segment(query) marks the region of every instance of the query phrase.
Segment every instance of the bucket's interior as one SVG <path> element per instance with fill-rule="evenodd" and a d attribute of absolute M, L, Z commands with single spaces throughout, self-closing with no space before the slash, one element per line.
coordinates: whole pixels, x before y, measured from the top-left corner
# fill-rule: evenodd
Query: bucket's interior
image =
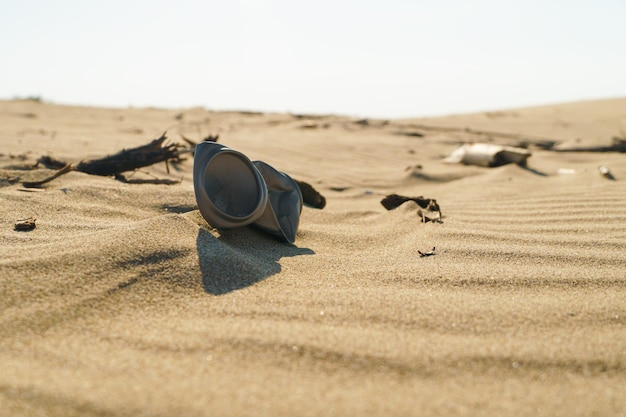
<path fill-rule="evenodd" d="M 250 163 L 234 154 L 222 153 L 215 156 L 208 165 L 205 171 L 205 185 L 207 194 L 217 209 L 233 217 L 246 217 L 253 213 L 260 203 L 261 197 L 260 185 Z"/>

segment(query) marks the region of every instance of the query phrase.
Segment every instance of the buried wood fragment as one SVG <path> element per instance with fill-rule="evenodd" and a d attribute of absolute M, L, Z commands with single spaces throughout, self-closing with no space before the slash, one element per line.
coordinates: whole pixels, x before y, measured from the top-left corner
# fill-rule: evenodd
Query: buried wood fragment
<path fill-rule="evenodd" d="M 14 226 L 14 230 L 19 231 L 29 231 L 35 229 L 36 225 L 36 218 L 31 216 L 31 217 L 17 221 Z"/>
<path fill-rule="evenodd" d="M 448 163 L 462 163 L 468 165 L 473 165 L 487 167 L 496 167 L 508 164 L 513 163 L 526 167 L 527 160 L 532 154 L 526 149 L 486 143 L 474 143 L 472 144 L 465 144 L 453 151 L 451 155 L 443 160 Z"/>
<path fill-rule="evenodd" d="M 381 204 L 388 210 L 392 210 L 398 207 L 408 201 L 414 201 L 419 207 L 417 213 L 424 223 L 431 221 L 442 223 L 442 215 L 440 207 L 435 199 L 425 198 L 421 196 L 417 197 L 408 197 L 395 194 L 390 194 L 381 200 Z"/>

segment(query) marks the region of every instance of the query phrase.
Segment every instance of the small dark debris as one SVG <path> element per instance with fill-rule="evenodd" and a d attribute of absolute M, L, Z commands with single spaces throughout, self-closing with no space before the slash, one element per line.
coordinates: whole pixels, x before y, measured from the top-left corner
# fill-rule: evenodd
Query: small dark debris
<path fill-rule="evenodd" d="M 418 250 L 420 257 L 425 257 L 432 256 L 436 254 L 435 251 L 436 248 L 434 246 L 431 251 L 427 252 L 422 252 Z"/>
<path fill-rule="evenodd" d="M 318 192 L 314 187 L 307 183 L 299 180 L 295 180 L 302 194 L 304 204 L 310 207 L 319 209 L 323 209 L 326 205 L 326 201 L 325 197 Z"/>
<path fill-rule="evenodd" d="M 439 206 L 435 199 L 425 198 L 421 196 L 417 197 L 411 197 L 401 196 L 397 194 L 390 194 L 381 200 L 381 204 L 388 210 L 392 210 L 398 207 L 408 201 L 414 201 L 420 208 L 417 213 L 421 218 L 424 223 L 429 221 L 442 223 L 442 214 Z"/>
<path fill-rule="evenodd" d="M 254 111 L 242 110 L 243 111 L 238 111 L 237 113 L 244 116 L 262 116 L 266 113 L 258 111 Z"/>
<path fill-rule="evenodd" d="M 19 231 L 29 231 L 35 229 L 36 225 L 36 218 L 32 217 L 28 217 L 30 218 L 19 220 L 17 221 L 14 226 L 14 230 Z"/>
<path fill-rule="evenodd" d="M 204 138 L 203 141 L 204 142 L 217 142 L 219 138 L 219 134 L 215 134 L 215 135 L 210 134 Z"/>
<path fill-rule="evenodd" d="M 615 178 L 611 172 L 608 167 L 604 166 L 600 166 L 598 169 L 599 173 L 604 177 L 610 180 L 615 180 Z"/>
<path fill-rule="evenodd" d="M 399 131 L 401 132 L 397 132 L 396 134 L 404 136 L 411 137 L 421 138 L 425 136 L 423 133 L 415 131 Z"/>
<path fill-rule="evenodd" d="M 203 142 L 218 142 L 219 136 L 219 134 L 209 134 L 200 141 Z M 180 135 L 183 140 L 193 148 L 199 143 L 185 136 L 181 133 Z"/>
<path fill-rule="evenodd" d="M 198 209 L 198 205 L 170 205 L 166 204 L 161 206 L 161 208 L 165 211 L 172 213 L 181 214 L 189 212 Z"/>

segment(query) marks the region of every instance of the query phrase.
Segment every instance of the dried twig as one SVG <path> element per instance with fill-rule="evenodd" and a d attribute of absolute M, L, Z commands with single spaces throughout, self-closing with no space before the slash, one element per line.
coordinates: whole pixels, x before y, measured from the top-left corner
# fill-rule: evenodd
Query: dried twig
<path fill-rule="evenodd" d="M 77 170 L 70 164 L 72 163 L 67 163 L 64 167 L 59 170 L 54 174 L 40 181 L 35 181 L 31 182 L 27 181 L 23 182 L 23 186 L 27 188 L 31 188 L 38 187 L 59 177 L 69 172 Z"/>
<path fill-rule="evenodd" d="M 124 172 L 132 171 L 160 162 L 164 162 L 173 161 L 177 162 L 181 161 L 181 154 L 184 149 L 181 149 L 181 145 L 175 144 L 164 144 L 166 138 L 165 134 L 145 145 L 120 151 L 116 154 L 97 159 L 82 161 L 75 166 L 67 163 L 58 171 L 51 176 L 40 181 L 26 182 L 22 183 L 26 187 L 38 187 L 63 175 L 72 171 L 76 171 L 94 175 L 105 176 L 114 176 L 119 179 L 125 178 L 121 174 Z M 38 162 L 48 166 L 58 166 L 64 162 L 45 157 L 42 157 Z M 149 179 L 147 182 L 164 183 L 160 180 L 154 181 Z"/>
<path fill-rule="evenodd" d="M 84 161 L 80 162 L 76 168 L 77 171 L 95 175 L 106 176 L 110 176 L 124 172 L 131 171 L 157 163 L 166 161 L 171 159 L 175 160 L 179 158 L 179 145 L 173 144 L 164 145 L 166 138 L 165 133 L 162 136 L 145 145 L 121 151 L 115 154 L 103 158 Z"/>
<path fill-rule="evenodd" d="M 205 141 L 212 142 L 217 142 L 219 138 L 219 134 L 213 135 L 210 134 L 204 138 L 201 142 L 207 142 Z M 187 143 L 193 148 L 199 143 L 185 136 L 181 133 L 180 135 L 183 140 Z"/>

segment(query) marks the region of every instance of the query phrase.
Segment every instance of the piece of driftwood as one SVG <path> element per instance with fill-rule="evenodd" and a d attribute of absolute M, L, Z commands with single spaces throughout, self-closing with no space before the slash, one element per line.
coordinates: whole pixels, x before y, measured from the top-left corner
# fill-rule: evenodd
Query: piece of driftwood
<path fill-rule="evenodd" d="M 81 161 L 76 167 L 77 171 L 89 174 L 103 176 L 109 176 L 141 168 L 161 162 L 180 159 L 180 146 L 172 143 L 164 145 L 166 138 L 165 133 L 162 136 L 145 145 L 121 151 L 113 155 L 107 156 L 103 158 Z"/>
<path fill-rule="evenodd" d="M 169 163 L 169 161 L 180 162 L 182 154 L 191 152 L 190 149 L 174 143 L 165 144 L 166 138 L 165 132 L 162 136 L 145 145 L 123 150 L 115 154 L 101 158 L 82 161 L 75 166 L 49 157 L 41 157 L 37 162 L 49 167 L 59 170 L 51 176 L 39 181 L 23 182 L 24 187 L 39 187 L 69 172 L 76 171 L 98 176 L 114 176 L 121 181 L 125 179 L 122 173 L 132 171 L 161 162 Z M 175 184 L 180 181 L 168 180 L 143 180 L 143 182 Z M 167 168 L 169 173 L 169 165 Z"/>
<path fill-rule="evenodd" d="M 408 197 L 395 194 L 390 194 L 381 200 L 381 204 L 388 210 L 392 210 L 398 207 L 408 201 L 414 201 L 419 207 L 417 214 L 418 214 L 424 223 L 429 221 L 442 223 L 442 213 L 440 207 L 435 199 L 425 198 L 421 196 L 417 197 Z"/>

